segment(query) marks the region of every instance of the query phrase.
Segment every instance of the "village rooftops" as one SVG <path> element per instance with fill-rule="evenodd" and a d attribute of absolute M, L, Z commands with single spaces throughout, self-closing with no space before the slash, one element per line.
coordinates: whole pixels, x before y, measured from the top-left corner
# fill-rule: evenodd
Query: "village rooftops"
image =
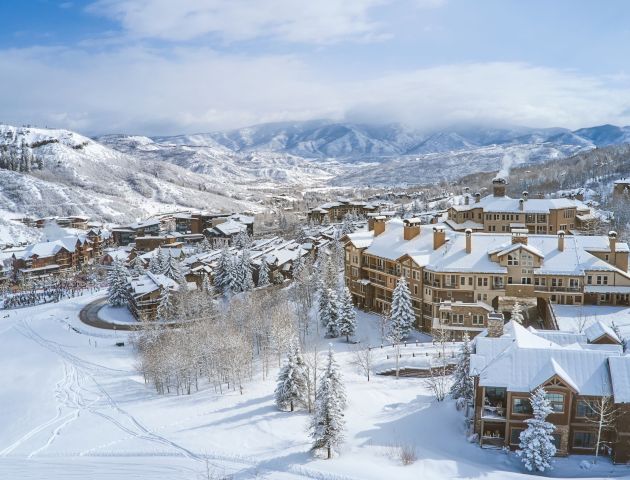
<path fill-rule="evenodd" d="M 54 241 L 38 243 L 30 245 L 23 251 L 17 254 L 16 253 L 16 258 L 26 259 L 35 256 L 40 257 L 51 257 L 57 254 L 60 250 L 64 249 L 71 253 L 75 252 L 77 243 L 83 244 L 87 242 L 86 238 L 82 236 L 77 237 L 75 236 L 68 236 Z"/>
<path fill-rule="evenodd" d="M 146 273 L 137 277 L 130 277 L 129 282 L 130 287 L 134 296 L 140 296 L 160 289 L 161 288 L 168 288 L 172 290 L 178 290 L 178 283 L 163 274 L 154 274 L 150 272 L 146 272 Z"/>

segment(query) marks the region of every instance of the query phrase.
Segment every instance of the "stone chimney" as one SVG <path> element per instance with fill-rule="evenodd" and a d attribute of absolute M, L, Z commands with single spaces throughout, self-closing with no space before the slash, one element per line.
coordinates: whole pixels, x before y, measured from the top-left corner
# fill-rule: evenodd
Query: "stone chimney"
<path fill-rule="evenodd" d="M 522 194 L 522 198 L 525 200 L 523 201 L 527 201 L 528 197 L 528 191 L 523 191 Z"/>
<path fill-rule="evenodd" d="M 379 217 L 374 217 L 373 225 L 374 235 L 375 237 L 381 234 L 385 231 L 385 221 L 386 217 L 382 216 L 377 216 Z"/>
<path fill-rule="evenodd" d="M 560 251 L 564 251 L 565 237 L 565 233 L 563 230 L 559 230 L 557 233 L 558 237 L 558 250 Z"/>
<path fill-rule="evenodd" d="M 421 233 L 420 220 L 416 218 L 409 219 L 403 220 L 404 227 L 403 228 L 403 234 L 404 240 L 408 241 L 413 239 Z"/>
<path fill-rule="evenodd" d="M 519 210 L 522 211 L 524 210 L 524 204 L 525 200 L 522 198 L 520 199 L 519 200 Z"/>
<path fill-rule="evenodd" d="M 433 249 L 436 250 L 446 243 L 446 235 L 444 227 L 440 226 L 435 226 L 433 229 Z"/>
<path fill-rule="evenodd" d="M 475 195 L 475 203 L 480 203 L 481 195 L 479 192 L 476 192 Z"/>
<path fill-rule="evenodd" d="M 505 178 L 497 177 L 496 177 L 492 180 L 493 188 L 493 196 L 498 197 L 504 197 L 506 192 L 506 186 L 508 182 Z"/>
<path fill-rule="evenodd" d="M 470 229 L 466 229 L 465 232 L 466 252 L 469 255 L 472 251 L 472 230 Z"/>
<path fill-rule="evenodd" d="M 610 230 L 608 234 L 610 250 L 613 255 L 616 251 L 617 233 L 616 231 Z"/>
<path fill-rule="evenodd" d="M 499 312 L 492 312 L 488 314 L 487 325 L 487 336 L 490 338 L 498 338 L 503 335 L 504 325 L 504 321 L 503 314 Z"/>
<path fill-rule="evenodd" d="M 513 228 L 512 231 L 512 244 L 516 244 L 518 243 L 526 245 L 528 244 L 528 231 L 525 227 L 525 229 L 521 228 Z"/>

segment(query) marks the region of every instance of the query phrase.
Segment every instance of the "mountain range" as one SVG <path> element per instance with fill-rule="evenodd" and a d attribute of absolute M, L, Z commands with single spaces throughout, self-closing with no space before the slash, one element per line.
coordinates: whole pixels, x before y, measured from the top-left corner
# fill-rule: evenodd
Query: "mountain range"
<path fill-rule="evenodd" d="M 532 164 L 565 157 L 595 148 L 630 142 L 630 128 L 607 125 L 578 129 L 513 127 L 509 128 L 465 127 L 429 132 L 418 131 L 398 124 L 370 125 L 317 120 L 308 122 L 274 123 L 221 132 L 155 137 L 119 134 L 89 138 L 72 131 L 0 125 L 0 148 L 29 148 L 41 161 L 43 168 L 24 171 L 0 170 L 0 215 L 58 215 L 83 214 L 107 221 L 124 222 L 157 212 L 182 208 L 196 208 L 258 211 L 264 193 L 279 188 L 307 189 L 312 188 L 412 185 L 451 181 L 474 172 L 507 171 L 513 165 Z"/>

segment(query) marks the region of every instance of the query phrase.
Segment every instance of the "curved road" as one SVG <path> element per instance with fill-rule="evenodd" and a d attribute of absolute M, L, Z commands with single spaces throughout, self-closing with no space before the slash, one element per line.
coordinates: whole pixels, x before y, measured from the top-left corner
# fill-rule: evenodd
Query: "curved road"
<path fill-rule="evenodd" d="M 79 316 L 80 320 L 85 324 L 97 328 L 112 330 L 131 331 L 140 329 L 142 325 L 126 324 L 114 324 L 101 320 L 98 316 L 98 312 L 100 309 L 106 302 L 106 298 L 104 297 L 93 301 L 87 305 L 80 311 Z"/>

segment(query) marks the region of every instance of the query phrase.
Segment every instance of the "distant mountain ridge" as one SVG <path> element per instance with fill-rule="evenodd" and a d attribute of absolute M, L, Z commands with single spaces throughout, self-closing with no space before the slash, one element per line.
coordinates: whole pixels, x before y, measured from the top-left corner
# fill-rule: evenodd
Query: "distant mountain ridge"
<path fill-rule="evenodd" d="M 151 138 L 157 143 L 184 146 L 208 147 L 236 152 L 264 151 L 291 154 L 307 158 L 362 159 L 406 155 L 454 152 L 495 145 L 536 144 L 550 143 L 585 148 L 592 148 L 630 142 L 630 127 L 607 125 L 579 129 L 574 131 L 562 128 L 530 128 L 526 127 L 504 128 L 458 128 L 426 133 L 396 124 L 372 125 L 316 120 L 318 121 L 269 123 L 228 131 Z"/>

